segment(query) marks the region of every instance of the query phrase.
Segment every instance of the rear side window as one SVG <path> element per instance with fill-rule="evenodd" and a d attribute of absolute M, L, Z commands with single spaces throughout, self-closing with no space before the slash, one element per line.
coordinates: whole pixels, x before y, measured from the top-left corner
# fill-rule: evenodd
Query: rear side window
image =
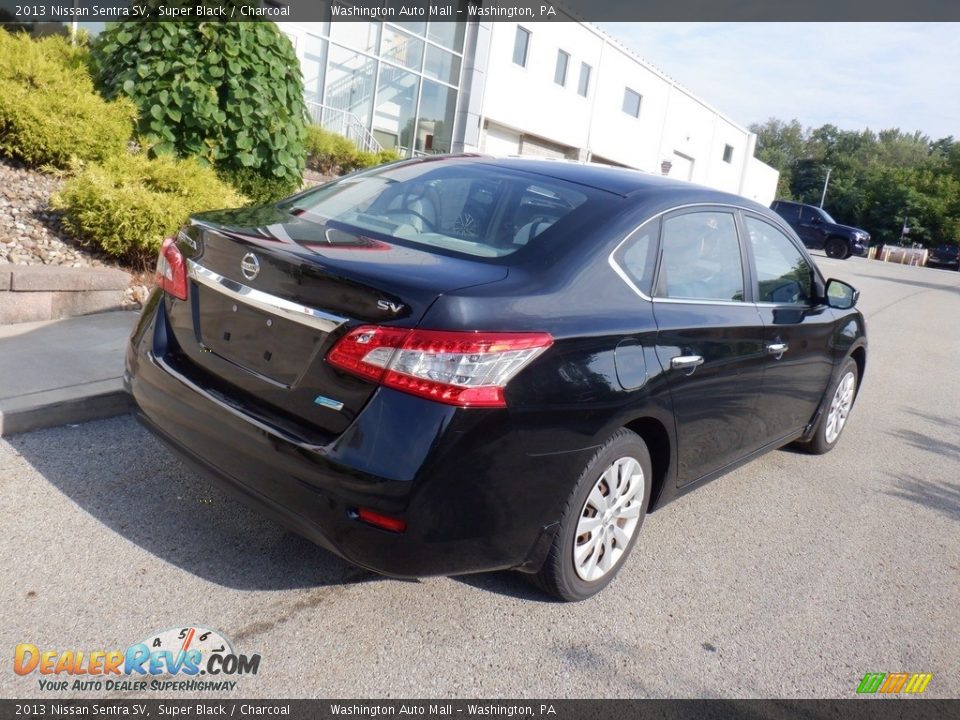
<path fill-rule="evenodd" d="M 756 268 L 759 292 L 756 301 L 765 302 L 805 305 L 810 303 L 812 297 L 813 270 L 801 253 L 789 238 L 771 224 L 751 216 L 745 216 L 745 223 L 754 258 Z"/>
<path fill-rule="evenodd" d="M 344 178 L 297 199 L 291 211 L 308 219 L 345 224 L 353 228 L 375 232 L 414 243 L 475 256 L 500 257 L 511 254 L 529 244 L 587 201 L 587 195 L 576 187 L 559 180 L 473 164 L 436 164 L 427 162 L 385 168 Z"/>
<path fill-rule="evenodd" d="M 657 296 L 668 298 L 728 301 L 744 301 L 744 282 L 740 247 L 734 214 L 722 211 L 699 211 L 670 217 L 663 221 L 661 261 L 657 284 Z"/>
<path fill-rule="evenodd" d="M 646 223 L 632 233 L 616 250 L 613 256 L 614 262 L 633 288 L 646 295 L 650 295 L 650 288 L 655 265 L 655 256 L 660 225 L 659 219 L 655 219 Z"/>

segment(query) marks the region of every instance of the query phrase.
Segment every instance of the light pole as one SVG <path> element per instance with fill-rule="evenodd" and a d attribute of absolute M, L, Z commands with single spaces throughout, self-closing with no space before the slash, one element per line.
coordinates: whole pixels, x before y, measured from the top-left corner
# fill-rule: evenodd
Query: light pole
<path fill-rule="evenodd" d="M 824 204 L 825 198 L 827 192 L 830 176 L 833 168 L 827 168 L 827 173 L 824 184 L 821 198 L 819 206 L 822 210 Z"/>

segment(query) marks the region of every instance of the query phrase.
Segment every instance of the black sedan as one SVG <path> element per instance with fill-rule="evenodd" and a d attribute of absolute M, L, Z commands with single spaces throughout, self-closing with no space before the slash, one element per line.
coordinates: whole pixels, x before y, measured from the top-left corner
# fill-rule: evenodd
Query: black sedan
<path fill-rule="evenodd" d="M 931 250 L 926 265 L 932 267 L 937 267 L 950 268 L 960 270 L 960 248 L 956 245 L 941 245 Z"/>
<path fill-rule="evenodd" d="M 605 586 L 625 563 L 647 512 L 769 450 L 793 443 L 820 454 L 837 444 L 864 374 L 866 333 L 855 289 L 837 279 L 826 282 L 794 233 L 775 213 L 744 198 L 633 171 L 563 162 L 457 156 L 405 161 L 350 175 L 269 207 L 199 214 L 161 249 L 157 291 L 150 297 L 128 349 L 126 381 L 144 422 L 193 466 L 307 537 L 360 566 L 400 578 L 512 568 L 530 574 L 544 590 L 566 601 L 587 598 Z"/>

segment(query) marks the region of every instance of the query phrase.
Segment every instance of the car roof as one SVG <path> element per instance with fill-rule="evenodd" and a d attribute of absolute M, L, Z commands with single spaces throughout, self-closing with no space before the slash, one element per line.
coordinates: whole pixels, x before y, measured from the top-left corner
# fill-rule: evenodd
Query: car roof
<path fill-rule="evenodd" d="M 639 193 L 656 195 L 658 200 L 668 202 L 672 199 L 685 202 L 731 204 L 752 209 L 768 211 L 768 208 L 747 198 L 682 180 L 668 178 L 638 170 L 595 163 L 522 157 L 496 157 L 478 154 L 429 156 L 406 162 L 426 162 L 465 161 L 540 175 L 589 187 L 624 197 L 632 196 Z"/>

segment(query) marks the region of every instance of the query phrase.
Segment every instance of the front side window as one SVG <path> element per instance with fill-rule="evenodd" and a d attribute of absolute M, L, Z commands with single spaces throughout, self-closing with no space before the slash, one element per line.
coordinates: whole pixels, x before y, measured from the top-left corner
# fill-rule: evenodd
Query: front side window
<path fill-rule="evenodd" d="M 522 27 L 518 26 L 516 30 L 515 41 L 513 53 L 513 62 L 522 67 L 526 67 L 527 62 L 530 37 L 531 33 Z"/>
<path fill-rule="evenodd" d="M 756 268 L 759 292 L 757 298 L 758 302 L 805 305 L 810 304 L 813 296 L 813 270 L 799 250 L 785 234 L 771 224 L 754 217 L 746 216 L 745 221 Z"/>
<path fill-rule="evenodd" d="M 835 223 L 832 217 L 825 211 L 823 209 L 809 206 L 801 206 L 800 215 L 800 221 L 809 224 L 819 222 Z"/>
<path fill-rule="evenodd" d="M 698 211 L 670 217 L 663 221 L 662 242 L 662 254 L 657 285 L 657 296 L 668 298 L 725 301 L 744 301 L 744 283 L 740 248 L 734 215 L 724 211 Z"/>
<path fill-rule="evenodd" d="M 517 251 L 547 232 L 552 226 L 588 200 L 579 187 L 558 180 L 472 164 L 423 164 L 410 166 L 390 166 L 346 177 L 298 198 L 289 210 L 306 219 L 342 225 L 448 251 L 482 257 L 502 257 Z"/>
<path fill-rule="evenodd" d="M 563 50 L 559 50 L 558 53 L 555 70 L 555 83 L 561 86 L 565 86 L 568 66 L 570 55 Z"/>
<path fill-rule="evenodd" d="M 637 118 L 639 117 L 642 98 L 640 94 L 626 87 L 624 94 L 622 110 L 627 114 Z"/>

